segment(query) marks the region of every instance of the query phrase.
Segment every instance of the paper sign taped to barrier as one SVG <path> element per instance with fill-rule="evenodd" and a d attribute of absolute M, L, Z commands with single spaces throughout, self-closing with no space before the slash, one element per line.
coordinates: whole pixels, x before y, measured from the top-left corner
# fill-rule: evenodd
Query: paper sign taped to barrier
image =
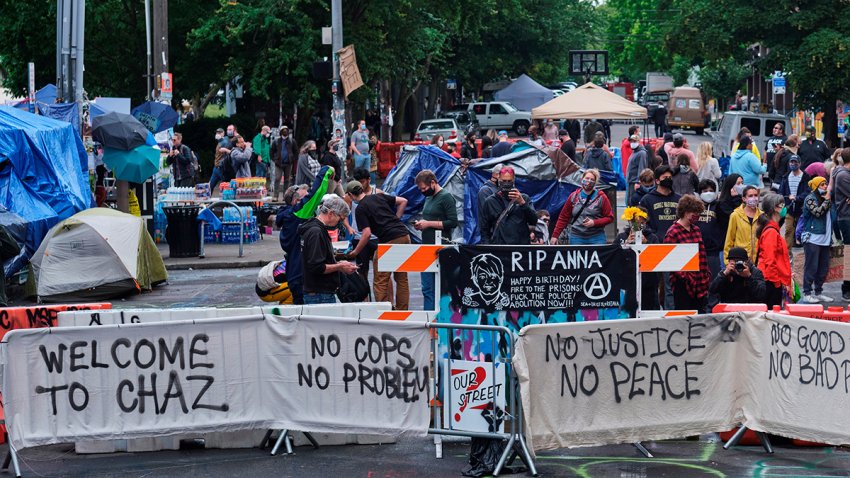
<path fill-rule="evenodd" d="M 450 376 L 444 380 L 444 393 L 443 398 L 447 404 L 444 408 L 444 426 L 457 430 L 484 432 L 502 432 L 504 428 L 506 386 L 505 367 L 500 363 L 473 361 L 447 360 L 445 364 Z"/>
<path fill-rule="evenodd" d="M 224 432 L 252 429 L 288 429 L 329 433 L 426 434 L 429 422 L 429 333 L 424 323 L 313 317 L 250 317 L 111 326 L 19 330 L 10 332 L 0 350 L 3 365 L 3 398 L 11 443 L 18 448 L 88 439 L 105 440 L 156 437 L 201 432 Z"/>

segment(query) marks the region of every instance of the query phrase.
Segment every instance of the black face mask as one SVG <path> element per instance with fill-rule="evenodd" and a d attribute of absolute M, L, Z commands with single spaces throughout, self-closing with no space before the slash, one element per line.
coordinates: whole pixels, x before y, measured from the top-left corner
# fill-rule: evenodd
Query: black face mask
<path fill-rule="evenodd" d="M 499 183 L 499 187 L 500 191 L 504 194 L 508 193 L 515 188 L 515 183 L 512 181 L 500 181 Z"/>
<path fill-rule="evenodd" d="M 317 157 L 317 151 L 313 150 L 308 152 L 308 155 L 314 159 L 318 158 Z"/>
<path fill-rule="evenodd" d="M 660 181 L 660 186 L 665 187 L 663 188 L 671 189 L 673 186 L 673 182 L 672 178 L 668 177 Z"/>
<path fill-rule="evenodd" d="M 435 193 L 435 189 L 432 187 L 430 187 L 424 191 L 422 191 L 422 194 L 427 197 L 430 197 L 434 195 Z"/>

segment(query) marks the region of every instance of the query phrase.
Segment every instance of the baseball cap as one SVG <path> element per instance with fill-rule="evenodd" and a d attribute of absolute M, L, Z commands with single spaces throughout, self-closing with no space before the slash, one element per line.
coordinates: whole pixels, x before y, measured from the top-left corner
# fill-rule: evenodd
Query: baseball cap
<path fill-rule="evenodd" d="M 798 155 L 794 154 L 790 156 L 789 161 L 790 162 L 800 162 L 800 159 Z"/>
<path fill-rule="evenodd" d="M 216 132 L 219 133 L 219 132 L 223 133 L 225 130 L 222 128 L 220 127 L 216 129 Z"/>
<path fill-rule="evenodd" d="M 682 141 L 684 140 L 684 136 L 680 133 L 675 133 L 673 136 L 673 141 Z"/>
<path fill-rule="evenodd" d="M 729 250 L 727 257 L 730 260 L 741 260 L 745 261 L 748 260 L 748 256 L 747 252 L 744 248 L 738 247 L 734 247 Z"/>
<path fill-rule="evenodd" d="M 569 134 L 567 130 L 562 128 L 563 129 L 559 129 L 559 133 L 558 131 L 559 136 L 566 136 Z"/>
<path fill-rule="evenodd" d="M 506 130 L 501 130 L 498 132 L 498 136 L 507 136 L 508 134 Z"/>
<path fill-rule="evenodd" d="M 348 182 L 345 188 L 345 192 L 357 196 L 363 192 L 363 186 L 357 181 L 353 181 Z"/>

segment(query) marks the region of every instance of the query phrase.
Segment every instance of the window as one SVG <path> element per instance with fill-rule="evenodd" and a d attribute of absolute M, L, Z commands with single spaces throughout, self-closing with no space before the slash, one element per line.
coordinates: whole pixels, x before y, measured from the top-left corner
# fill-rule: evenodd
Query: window
<path fill-rule="evenodd" d="M 697 99 L 690 99 L 688 102 L 688 108 L 691 109 L 701 109 L 701 100 Z"/>
<path fill-rule="evenodd" d="M 491 104 L 490 107 L 490 114 L 509 114 L 501 104 Z"/>
<path fill-rule="evenodd" d="M 486 114 L 486 104 L 480 103 L 478 103 L 473 105 L 473 111 L 474 111 L 476 115 L 482 115 Z"/>
<path fill-rule="evenodd" d="M 420 131 L 425 131 L 446 130 L 454 128 L 454 123 L 451 121 L 434 121 L 432 122 L 422 123 L 420 127 Z"/>
<path fill-rule="evenodd" d="M 685 109 L 686 107 L 686 100 L 684 99 L 676 99 L 675 102 L 675 108 L 678 109 Z"/>
<path fill-rule="evenodd" d="M 773 120 L 769 119 L 765 121 L 765 127 L 764 136 L 769 137 L 774 135 L 773 127 L 777 124 L 782 125 L 783 129 L 783 134 L 787 134 L 785 129 L 785 125 L 783 120 Z"/>
<path fill-rule="evenodd" d="M 741 127 L 747 127 L 754 136 L 758 136 L 761 129 L 761 120 L 757 118 L 750 118 L 743 117 L 741 120 Z M 735 131 L 734 134 L 737 135 L 738 131 Z"/>

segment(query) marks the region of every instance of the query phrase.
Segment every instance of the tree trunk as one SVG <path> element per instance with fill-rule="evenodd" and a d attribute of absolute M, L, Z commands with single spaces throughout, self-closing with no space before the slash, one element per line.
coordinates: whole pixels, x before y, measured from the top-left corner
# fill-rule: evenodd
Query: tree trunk
<path fill-rule="evenodd" d="M 406 84 L 401 88 L 398 105 L 394 113 L 394 117 L 393 136 L 394 140 L 401 141 L 402 137 L 407 105 L 408 101 L 415 90 L 411 90 Z"/>
<path fill-rule="evenodd" d="M 825 102 L 822 120 L 822 128 L 824 137 L 824 141 L 828 147 L 833 148 L 837 147 L 839 143 L 838 140 L 837 124 L 836 103 L 835 99 L 832 99 Z"/>

